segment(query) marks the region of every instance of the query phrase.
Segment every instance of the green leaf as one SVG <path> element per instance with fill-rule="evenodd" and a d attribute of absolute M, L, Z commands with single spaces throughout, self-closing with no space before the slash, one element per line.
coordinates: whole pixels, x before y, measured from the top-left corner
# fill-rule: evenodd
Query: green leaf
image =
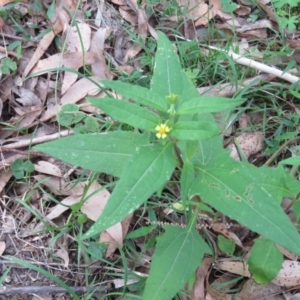
<path fill-rule="evenodd" d="M 167 102 L 164 97 L 162 97 L 158 95 L 152 91 L 146 88 L 140 86 L 134 85 L 120 81 L 116 81 L 102 80 L 101 83 L 103 83 L 106 87 L 110 88 L 118 93 L 139 103 L 153 108 L 159 111 L 166 112 L 167 110 Z"/>
<path fill-rule="evenodd" d="M 235 250 L 235 244 L 234 240 L 228 239 L 221 235 L 218 235 L 218 246 L 221 251 L 230 256 L 233 255 L 233 254 Z"/>
<path fill-rule="evenodd" d="M 181 173 L 180 181 L 181 195 L 181 201 L 186 202 L 184 201 L 188 200 L 188 192 L 193 181 L 194 177 L 194 169 L 193 164 L 189 161 L 185 161 Z"/>
<path fill-rule="evenodd" d="M 180 122 L 176 123 L 172 129 L 170 134 L 180 140 L 203 140 L 208 139 L 216 135 L 220 132 L 220 130 L 219 126 L 213 123 L 207 122 L 201 122 L 191 121 L 189 122 Z"/>
<path fill-rule="evenodd" d="M 97 172 L 105 172 L 105 173 L 120 177 L 125 166 L 131 158 L 132 154 L 141 146 L 149 143 L 149 139 L 146 135 L 138 134 L 131 132 L 113 132 L 98 134 L 90 134 L 70 136 L 68 137 L 46 143 L 33 147 L 34 150 L 41 151 L 66 162 L 83 168 Z"/>
<path fill-rule="evenodd" d="M 264 284 L 269 282 L 277 276 L 279 272 L 282 267 L 283 259 L 283 255 L 273 242 L 269 240 L 263 239 L 256 239 L 255 243 L 250 252 L 250 256 L 248 262 L 249 266 L 249 270 L 251 273 L 255 281 L 260 284 Z"/>
<path fill-rule="evenodd" d="M 241 99 L 218 97 L 200 97 L 192 99 L 191 100 L 186 102 L 182 103 L 176 113 L 179 115 L 184 114 L 204 113 L 209 112 L 218 112 L 223 111 L 228 109 L 232 109 L 243 103 L 247 99 Z"/>
<path fill-rule="evenodd" d="M 141 237 L 146 235 L 152 232 L 152 231 L 157 227 L 149 225 L 151 226 L 147 226 L 139 228 L 133 231 L 132 231 L 126 235 L 126 239 L 132 239 Z"/>
<path fill-rule="evenodd" d="M 232 0 L 221 0 L 220 2 L 222 10 L 223 11 L 227 13 L 231 13 L 235 11 L 238 7 L 238 5 L 237 4 L 232 2 Z"/>
<path fill-rule="evenodd" d="M 168 225 L 162 227 L 165 229 L 165 233 L 157 238 L 158 241 L 155 252 L 153 256 L 150 270 L 142 300 L 165 300 L 172 299 L 180 289 L 184 287 L 185 283 L 189 280 L 193 273 L 200 264 L 204 254 L 207 253 L 211 254 L 211 250 L 203 240 L 194 228 L 184 228 Z"/>
<path fill-rule="evenodd" d="M 30 173 L 34 171 L 34 166 L 32 162 L 28 160 L 24 162 L 23 163 L 23 167 L 24 171 Z"/>
<path fill-rule="evenodd" d="M 171 94 L 181 95 L 183 91 L 183 85 L 182 76 L 186 76 L 180 65 L 179 59 L 173 48 L 172 44 L 167 37 L 162 32 L 158 32 L 158 42 L 157 49 L 155 57 L 154 72 L 151 83 L 151 91 L 154 91 L 162 97 L 165 97 Z"/>
<path fill-rule="evenodd" d="M 200 195 L 202 200 L 224 214 L 248 227 L 253 231 L 258 233 L 297 254 L 300 254 L 300 238 L 299 234 L 289 219 L 280 206 L 282 199 L 284 180 L 284 176 L 278 177 L 278 170 L 270 168 L 257 168 L 246 163 L 239 163 L 229 158 L 226 153 L 218 158 L 204 165 L 200 165 L 194 168 L 198 174 L 191 187 L 190 193 L 190 197 L 196 194 Z"/>
<path fill-rule="evenodd" d="M 300 156 L 294 156 L 296 157 L 291 157 L 283 160 L 278 163 L 281 165 L 285 164 L 292 165 L 300 165 Z"/>
<path fill-rule="evenodd" d="M 90 102 L 96 107 L 101 109 L 108 114 L 113 118 L 123 123 L 142 129 L 151 131 L 155 131 L 155 127 L 161 123 L 161 119 L 158 115 L 148 110 L 137 105 L 123 100 L 119 100 L 112 98 L 86 98 Z"/>
<path fill-rule="evenodd" d="M 122 220 L 136 209 L 143 203 L 156 191 L 164 184 L 168 181 L 172 174 L 176 164 L 173 155 L 173 144 L 168 144 L 164 146 L 160 144 L 154 144 L 152 145 L 144 146 L 137 150 L 125 168 L 120 179 L 115 187 L 113 192 L 100 217 L 83 237 L 84 239 L 95 235 Z"/>

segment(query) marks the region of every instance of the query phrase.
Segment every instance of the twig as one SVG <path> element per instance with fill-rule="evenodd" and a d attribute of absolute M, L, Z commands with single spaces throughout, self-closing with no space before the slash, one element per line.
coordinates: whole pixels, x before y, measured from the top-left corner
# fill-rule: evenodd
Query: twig
<path fill-rule="evenodd" d="M 217 96 L 230 97 L 232 96 L 238 91 L 244 87 L 249 85 L 250 83 L 254 88 L 254 86 L 258 86 L 261 82 L 270 81 L 274 79 L 276 77 L 273 75 L 266 74 L 262 74 L 257 76 L 250 78 L 247 79 L 238 83 L 237 86 L 231 83 L 226 83 L 217 85 L 198 88 L 198 92 L 204 96 Z"/>
<path fill-rule="evenodd" d="M 11 295 L 22 294 L 41 293 L 43 294 L 48 293 L 56 294 L 59 293 L 65 293 L 68 291 L 64 288 L 59 286 L 33 286 L 15 287 L 4 286 L 0 287 L 0 295 Z M 100 291 L 101 293 L 105 293 L 106 292 L 106 288 L 102 286 L 96 286 L 94 287 L 68 287 L 71 289 L 76 293 L 80 293 L 81 294 L 89 292 Z"/>
<path fill-rule="evenodd" d="M 274 67 L 271 67 L 262 63 L 260 63 L 251 59 L 242 56 L 235 53 L 231 51 L 227 51 L 213 46 L 208 46 L 210 49 L 225 53 L 232 57 L 236 62 L 242 65 L 253 68 L 266 73 L 272 74 L 289 82 L 294 83 L 300 81 L 300 78 L 291 74 L 287 72 L 283 72 L 283 71 Z"/>
<path fill-rule="evenodd" d="M 75 134 L 74 133 L 74 132 L 69 130 L 65 130 L 54 134 L 48 135 L 42 137 L 38 137 L 21 141 L 3 146 L 2 145 L 2 149 L 12 149 L 24 147 L 30 145 L 38 144 L 41 143 L 49 141 L 55 140 L 61 137 L 64 137 Z"/>

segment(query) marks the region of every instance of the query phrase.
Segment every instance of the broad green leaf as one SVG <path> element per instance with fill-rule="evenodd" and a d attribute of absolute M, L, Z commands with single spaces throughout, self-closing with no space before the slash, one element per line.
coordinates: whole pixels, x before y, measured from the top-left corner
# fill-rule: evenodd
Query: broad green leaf
<path fill-rule="evenodd" d="M 160 144 L 154 144 L 138 148 L 125 168 L 120 179 L 115 187 L 113 192 L 100 217 L 84 236 L 83 238 L 87 238 L 92 236 L 123 220 L 127 215 L 131 213 L 143 203 L 157 190 L 165 183 L 168 181 L 172 174 L 176 164 L 173 155 L 173 144 L 168 144 L 164 146 Z"/>
<path fill-rule="evenodd" d="M 70 136 L 54 141 L 49 142 L 33 147 L 34 150 L 41 151 L 66 162 L 83 168 L 97 172 L 105 172 L 105 173 L 120 177 L 126 164 L 127 164 L 134 152 L 141 146 L 149 143 L 149 139 L 146 135 L 138 134 L 131 132 L 123 132 L 119 131 L 99 134 L 89 134 Z"/>
<path fill-rule="evenodd" d="M 218 241 L 217 241 L 219 249 L 223 252 L 228 255 L 233 255 L 233 254 L 235 250 L 235 244 L 234 240 L 229 239 L 221 235 L 218 235 Z"/>
<path fill-rule="evenodd" d="M 175 137 L 180 140 L 203 140 L 211 138 L 216 135 L 220 132 L 220 130 L 219 126 L 213 123 L 207 122 L 201 122 L 192 121 L 188 122 L 177 122 L 171 130 L 171 135 Z"/>
<path fill-rule="evenodd" d="M 283 160 L 278 163 L 281 165 L 285 164 L 290 165 L 300 165 L 300 156 L 294 156 L 296 157 L 291 157 Z"/>
<path fill-rule="evenodd" d="M 246 163 L 239 163 L 229 158 L 226 153 L 205 165 L 200 165 L 194 168 L 198 174 L 191 187 L 190 193 L 190 197 L 196 194 L 200 195 L 201 199 L 205 202 L 229 217 L 236 220 L 256 232 L 297 254 L 300 254 L 300 236 L 296 229 L 280 206 L 282 198 L 284 181 L 284 177 L 280 178 L 275 175 L 278 173 L 271 168 L 257 168 Z"/>
<path fill-rule="evenodd" d="M 110 88 L 118 93 L 139 103 L 153 108 L 159 111 L 166 112 L 168 108 L 167 102 L 164 97 L 158 95 L 152 91 L 146 88 L 140 86 L 134 85 L 120 81 L 116 81 L 102 80 L 101 83 Z"/>
<path fill-rule="evenodd" d="M 202 97 L 198 97 L 190 100 L 191 101 L 184 102 L 181 104 L 176 113 L 179 115 L 184 114 L 204 113 L 211 112 L 218 112 L 223 111 L 228 109 L 232 109 L 243 103 L 247 99 L 240 99 L 220 97 Z"/>
<path fill-rule="evenodd" d="M 193 181 L 194 177 L 194 169 L 193 164 L 189 161 L 185 161 L 181 173 L 180 181 L 181 195 L 181 201 L 186 202 L 187 199 L 188 201 L 188 192 Z"/>
<path fill-rule="evenodd" d="M 158 94 L 162 97 L 165 97 L 171 94 L 181 95 L 183 90 L 182 75 L 186 76 L 184 72 L 181 67 L 177 54 L 176 54 L 171 42 L 169 40 L 162 32 L 158 32 L 158 38 L 159 36 L 155 60 L 154 71 L 151 83 L 151 90 Z"/>
<path fill-rule="evenodd" d="M 264 284 L 269 282 L 273 280 L 277 276 L 279 272 L 282 267 L 283 259 L 283 255 L 277 247 L 272 241 L 265 239 L 256 239 L 254 245 L 251 250 L 248 262 L 249 266 L 249 270 L 251 273 L 255 281 L 260 284 Z"/>
<path fill-rule="evenodd" d="M 156 114 L 145 108 L 143 108 L 138 105 L 125 101 L 112 98 L 87 98 L 88 101 L 96 107 L 101 109 L 108 114 L 113 118 L 123 123 L 142 129 L 151 131 L 155 131 L 155 127 L 161 123 L 161 118 Z"/>
<path fill-rule="evenodd" d="M 180 289 L 184 287 L 185 283 L 189 280 L 193 273 L 200 264 L 204 254 L 207 253 L 211 254 L 211 250 L 203 240 L 194 228 L 183 228 L 176 226 L 167 225 L 162 227 L 165 229 L 165 233 L 161 236 L 157 238 L 158 241 L 155 252 L 153 256 L 150 270 L 142 300 L 165 300 L 172 299 Z"/>

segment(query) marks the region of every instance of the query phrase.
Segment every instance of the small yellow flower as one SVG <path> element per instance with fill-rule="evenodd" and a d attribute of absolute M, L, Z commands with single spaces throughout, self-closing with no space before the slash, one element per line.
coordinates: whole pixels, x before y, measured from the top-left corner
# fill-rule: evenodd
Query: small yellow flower
<path fill-rule="evenodd" d="M 163 139 L 167 137 L 167 134 L 166 133 L 170 132 L 170 128 L 165 124 L 161 124 L 161 125 L 156 126 L 155 130 L 159 132 L 156 135 L 157 138 L 161 138 Z"/>

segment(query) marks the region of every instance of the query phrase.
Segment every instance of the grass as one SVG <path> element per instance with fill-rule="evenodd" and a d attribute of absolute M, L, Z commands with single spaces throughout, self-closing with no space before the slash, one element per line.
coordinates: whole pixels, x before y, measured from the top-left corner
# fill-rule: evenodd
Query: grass
<path fill-rule="evenodd" d="M 90 222 L 80 224 L 78 220 L 79 214 L 75 210 L 64 213 L 59 226 L 55 226 L 43 217 L 42 211 L 46 211 L 62 200 L 63 196 L 56 194 L 48 187 L 43 187 L 42 179 L 32 186 L 33 179 L 28 172 L 22 181 L 12 180 L 4 192 L 15 200 L 6 209 L 13 211 L 14 205 L 21 204 L 31 215 L 35 222 L 39 221 L 44 224 L 46 228 L 43 232 L 50 233 L 49 249 L 56 248 L 55 244 L 63 235 L 68 234 L 75 240 L 70 246 L 77 254 L 74 259 L 78 264 L 92 264 L 96 260 L 116 271 L 106 271 L 99 275 L 86 268 L 81 284 L 88 286 L 94 286 L 97 282 L 121 279 L 125 280 L 125 285 L 114 292 L 108 291 L 106 296 L 111 299 L 128 294 L 128 299 L 142 299 L 134 294 L 142 291 L 145 280 L 139 273 L 147 274 L 149 266 L 143 262 L 150 258 L 153 252 L 155 242 L 161 232 L 158 226 L 151 232 L 145 232 L 133 238 L 125 238 L 123 250 L 119 247 L 115 258 L 105 259 L 104 254 L 105 250 L 102 244 L 98 244 L 97 239 L 91 239 L 88 245 L 79 242 Z M 245 131 L 258 131 L 263 132 L 265 145 L 260 157 L 254 157 L 253 162 L 258 165 L 262 165 L 277 151 L 281 144 L 293 139 L 298 133 L 299 115 L 289 103 L 299 104 L 299 100 L 288 93 L 291 88 L 281 81 L 275 82 L 263 82 L 257 87 L 247 88 L 237 91 L 248 99 L 248 104 L 240 108 L 225 118 L 233 133 L 239 133 Z M 228 56 L 212 50 L 199 51 L 199 46 L 207 46 L 212 38 L 216 40 L 218 45 L 224 49 L 235 47 L 233 43 L 239 40 L 235 33 L 232 38 L 217 29 L 213 22 L 209 23 L 207 29 L 207 40 L 186 41 L 180 32 L 180 26 L 174 29 L 163 27 L 161 17 L 176 16 L 183 14 L 175 2 L 166 2 L 166 8 L 162 11 L 156 12 L 155 5 L 162 3 L 148 1 L 146 11 L 155 13 L 156 29 L 165 29 L 172 33 L 170 37 L 174 39 L 181 62 L 187 74 L 197 87 L 204 87 L 230 83 L 234 86 L 238 86 L 240 82 L 257 74 L 252 68 L 248 68 L 239 65 Z M 174 179 L 166 188 L 155 195 L 142 207 L 136 211 L 130 225 L 130 233 L 140 230 L 146 230 L 146 220 L 153 222 L 161 221 L 175 223 L 185 218 L 183 212 L 174 210 L 167 215 L 163 210 L 180 199 L 179 180 L 175 173 Z M 154 59 L 155 41 L 151 36 L 142 41 L 131 26 L 124 22 L 117 25 L 128 34 L 133 43 L 141 46 L 142 50 L 138 56 L 129 61 L 128 65 L 140 64 L 139 68 L 128 74 L 122 71 L 111 63 L 111 70 L 122 81 L 148 87 L 152 77 Z M 267 63 L 279 57 L 285 58 L 291 53 L 291 49 L 287 47 L 278 49 L 278 38 L 284 45 L 285 39 L 280 32 L 274 30 L 267 42 L 256 39 L 251 39 L 250 43 L 258 48 L 262 54 L 261 61 Z M 70 186 L 86 180 L 88 186 L 95 180 L 112 191 L 116 179 L 110 176 L 81 172 L 71 175 Z M 13 8 L 2 11 L 1 16 L 13 24 L 17 34 L 22 33 L 25 38 L 31 38 L 30 26 L 20 26 L 23 22 L 22 15 Z M 15 258 L 4 257 L 4 259 L 17 263 L 43 274 L 60 285 L 65 287 L 76 299 L 80 299 L 66 284 L 41 268 Z M 114 130 L 123 126 L 100 115 L 92 115 L 93 120 L 97 120 L 99 131 Z M 235 128 L 238 120 L 242 113 L 262 116 L 260 122 L 251 121 L 246 128 Z M 296 143 L 292 142 L 273 158 L 272 165 L 276 166 L 281 160 L 297 152 L 294 148 Z M 8 129 L 20 134 L 25 133 L 22 128 L 17 127 L 18 122 L 9 126 L 5 119 L 2 123 Z M 298 65 L 280 61 L 276 66 L 288 71 Z M 35 207 L 30 207 L 35 191 L 43 196 Z M 20 197 L 15 197 L 14 188 L 26 187 L 27 191 Z M 126 280 L 138 278 L 140 282 L 126 286 Z M 92 299 L 93 292 L 84 294 L 83 299 Z M 213 210 L 206 213 L 213 218 L 219 218 Z M 83 193 L 80 204 L 86 202 L 89 198 Z M 33 25 L 35 34 L 40 34 L 38 27 Z M 10 75 L 14 77 L 17 73 L 11 68 Z M 299 91 L 299 84 L 294 84 L 293 89 Z M 89 74 L 90 70 L 83 69 L 78 71 Z M 108 57 L 113 57 L 112 51 L 108 50 Z M 53 52 L 59 50 L 57 46 L 53 45 Z M 55 80 L 61 80 L 58 72 Z M 290 171 L 298 174 L 294 167 Z M 73 123 L 67 128 L 74 129 Z M 26 50 L 22 49 L 24 56 Z M 45 14 L 45 10 L 39 12 Z M 220 36 L 219 40 L 214 36 Z"/>

